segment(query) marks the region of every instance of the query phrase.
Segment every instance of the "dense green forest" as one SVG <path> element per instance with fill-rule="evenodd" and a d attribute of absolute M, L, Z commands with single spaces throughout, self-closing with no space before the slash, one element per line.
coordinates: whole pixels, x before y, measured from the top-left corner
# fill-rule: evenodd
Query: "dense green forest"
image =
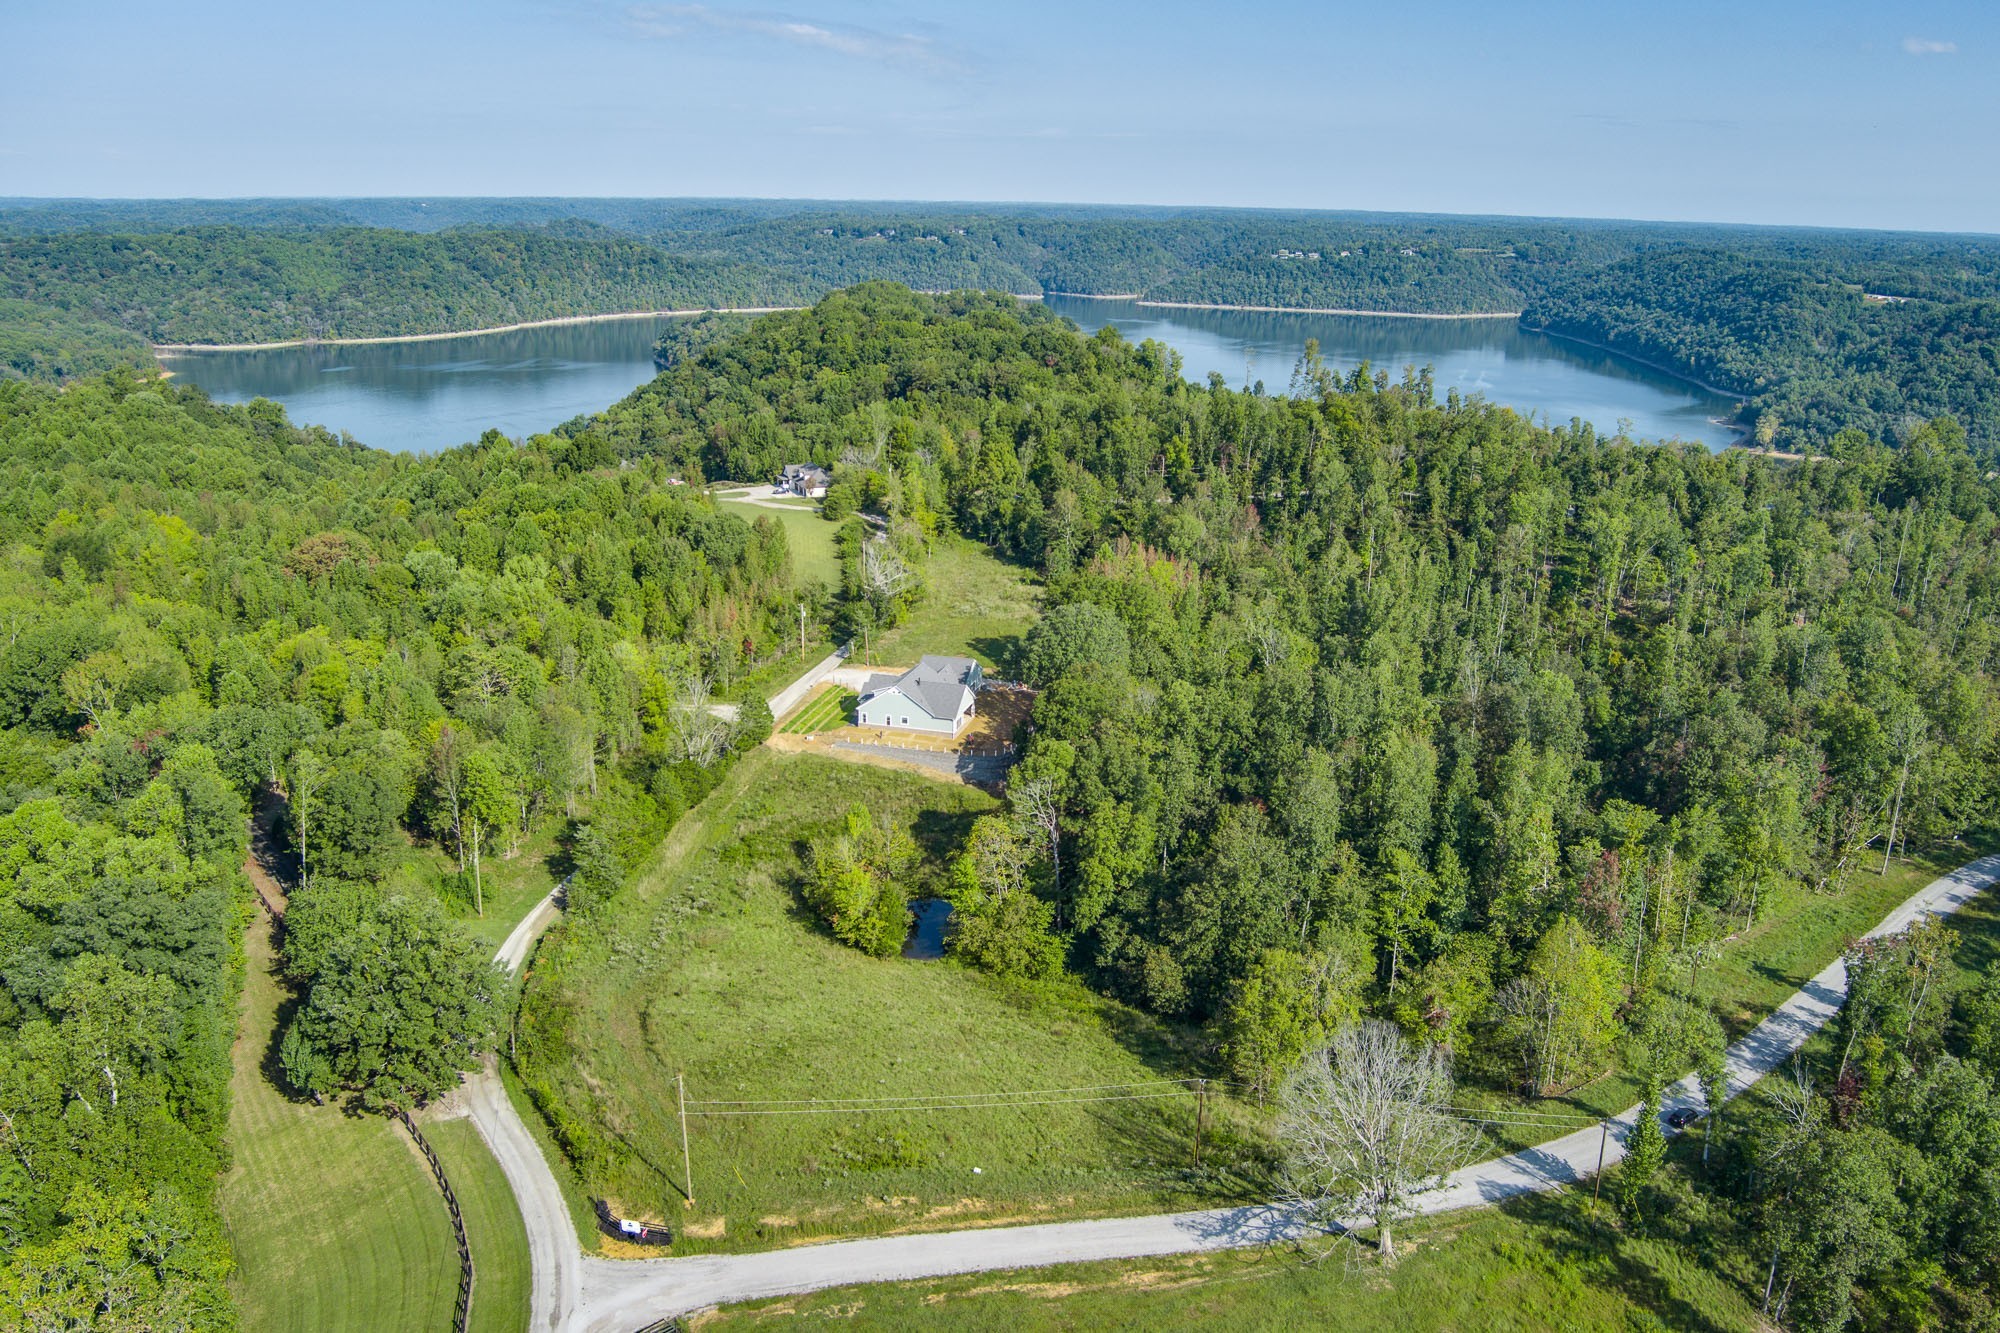
<path fill-rule="evenodd" d="M 2000 792 L 2000 702 L 1994 679 L 2000 495 L 1949 420 L 1910 429 L 1897 448 L 1849 431 L 1828 461 L 1799 466 L 1538 429 L 1508 410 L 1302 361 L 1288 397 L 1187 384 L 1168 349 L 1093 336 L 1006 294 L 927 296 L 879 283 L 690 342 L 659 378 L 598 416 L 522 443 L 488 437 L 431 459 L 390 456 L 122 369 L 68 384 L 0 383 L 7 648 L 0 655 L 0 1112 L 0 1210 L 10 1319 L 123 1304 L 154 1326 L 225 1327 L 228 1254 L 209 1200 L 220 1167 L 249 812 L 272 810 L 291 865 L 284 962 L 297 999 L 277 1057 L 290 1091 L 380 1111 L 434 1096 L 491 1041 L 497 983 L 454 918 L 477 909 L 481 856 L 553 824 L 576 870 L 570 906 L 586 918 L 770 721 L 742 681 L 795 633 L 797 593 L 782 525 L 727 516 L 675 479 L 761 475 L 803 457 L 835 466 L 832 509 L 869 511 L 914 578 L 878 581 L 850 522 L 839 589 L 806 589 L 812 615 L 850 628 L 903 616 L 937 534 L 960 532 L 1043 574 L 1048 608 L 1010 667 L 1041 689 L 1007 815 L 977 822 L 951 876 L 961 959 L 1028 979 L 1057 969 L 1209 1034 L 1217 1072 L 1262 1088 L 1328 1023 L 1371 1012 L 1452 1051 L 1467 1080 L 1554 1094 L 1601 1068 L 1612 1050 L 1664 1077 L 1709 1056 L 1721 1030 L 1696 982 L 1716 943 L 1785 895 L 1835 893 L 1893 850 L 1944 844 L 1991 821 Z M 1983 1210 L 1989 1136 L 1946 1140 L 1939 1124 L 2000 1124 L 1990 990 L 1934 984 L 1938 939 L 1912 935 L 1860 956 L 1840 1062 L 1801 1103 L 1793 1136 L 1745 1136 L 1707 1188 L 1777 1251 L 1800 1326 L 1867 1323 L 1991 1307 L 2000 1255 Z M 465 868 L 440 879 L 411 871 L 409 840 L 432 843 Z M 1869 1187 L 1834 1197 L 1814 1184 L 1837 1175 Z M 738 695 L 737 723 L 707 706 Z"/>
<path fill-rule="evenodd" d="M 1724 249 L 1692 248 L 1650 254 L 1556 284 L 1527 309 L 1523 324 L 1602 344 L 1750 398 L 1745 414 L 1758 441 L 1786 446 L 1822 446 L 1846 427 L 1897 439 L 1935 416 L 1951 415 L 1982 443 L 2000 439 L 2000 275 L 1969 272 L 1953 263 L 1922 268 L 1904 265 L 1831 265 L 1823 258 L 1752 258 Z"/>
<path fill-rule="evenodd" d="M 547 230 L 472 229 L 426 234 L 355 228 L 302 232 L 211 227 L 142 235 L 73 234 L 0 238 L 0 295 L 163 342 L 248 342 L 436 333 L 603 311 L 795 303 L 803 290 L 795 280 L 732 262 L 676 257 L 643 242 L 574 222 Z"/>
<path fill-rule="evenodd" d="M 737 747 L 762 738 L 759 707 L 726 725 L 702 701 L 726 696 L 752 657 L 776 651 L 795 615 L 783 528 L 717 514 L 650 464 L 621 468 L 593 442 L 488 440 L 423 462 L 384 455 L 290 426 L 272 404 L 214 407 L 196 390 L 117 371 L 67 386 L 0 382 L 0 540 L 11 554 L 0 599 L 9 629 L 0 667 L 0 1157 L 0 1323 L 37 1328 L 89 1326 L 115 1309 L 120 1327 L 228 1328 L 228 1250 L 214 1212 L 249 891 L 242 872 L 249 811 L 273 808 L 291 869 L 284 962 L 297 999 L 278 1057 L 291 1092 L 377 1110 L 416 1104 L 450 1085 L 489 1040 L 497 980 L 458 920 L 476 909 L 480 861 L 586 804 L 596 821 L 577 841 L 579 903 L 707 789 Z M 433 843 L 467 867 L 438 881 L 408 863 L 410 838 Z"/>
<path fill-rule="evenodd" d="M 0 201 L 0 298 L 34 303 L 0 309 L 0 373 L 64 376 L 135 358 L 129 334 L 155 341 L 227 342 L 442 332 L 571 314 L 650 308 L 798 303 L 862 280 L 894 280 L 920 290 L 968 289 L 1134 295 L 1163 302 L 1429 313 L 1524 312 L 1524 324 L 1603 345 L 1745 396 L 1744 424 L 1764 444 L 1821 451 L 1849 425 L 1896 442 L 1941 413 L 1955 417 L 1982 453 L 2000 444 L 2000 389 L 1993 300 L 2000 299 L 2000 243 L 1990 238 L 1619 222 L 1270 211 L 729 200 L 365 199 L 204 201 Z"/>
<path fill-rule="evenodd" d="M 1716 946 L 1788 895 L 1837 893 L 1899 849 L 1939 844 L 1990 824 L 2000 797 L 1999 494 L 1949 420 L 1913 430 L 1899 450 L 1850 431 L 1831 460 L 1805 467 L 1537 429 L 1508 410 L 1302 362 L 1294 397 L 1185 384 L 1166 349 L 1093 336 L 999 296 L 922 297 L 879 284 L 828 298 L 810 312 L 770 317 L 679 364 L 580 431 L 572 442 L 710 475 L 755 475 L 802 456 L 837 465 L 835 490 L 882 514 L 892 540 L 921 562 L 925 532 L 952 527 L 1045 574 L 1049 606 L 1014 668 L 1041 689 L 1007 819 L 981 820 L 959 863 L 955 950 L 969 962 L 1031 977 L 1059 966 L 1152 1011 L 1208 1025 L 1233 1077 L 1266 1088 L 1326 1024 L 1366 1011 L 1452 1050 L 1465 1078 L 1553 1096 L 1601 1071 L 1613 1050 L 1662 1079 L 1715 1056 L 1723 1031 L 1697 983 Z M 1857 1038 L 1785 1135 L 1743 1143 L 1722 1191 L 1776 1247 L 1801 1326 L 1844 1324 L 1855 1282 L 1881 1283 L 1936 1309 L 1989 1308 L 2000 1250 L 1957 1200 L 1978 1197 L 1986 1156 L 1937 1141 L 1921 1109 L 1941 1097 L 1977 1124 L 2000 1124 L 1988 991 L 1935 987 L 1937 940 L 1913 935 L 1869 953 L 1877 976 L 1847 1020 Z M 1833 1225 L 1902 1233 L 1896 1244 L 1806 1243 Z M 1822 1171 L 1879 1181 L 1855 1201 L 1813 1192 Z M 1872 1327 L 1898 1327 L 1909 1306 L 1865 1306 Z"/>

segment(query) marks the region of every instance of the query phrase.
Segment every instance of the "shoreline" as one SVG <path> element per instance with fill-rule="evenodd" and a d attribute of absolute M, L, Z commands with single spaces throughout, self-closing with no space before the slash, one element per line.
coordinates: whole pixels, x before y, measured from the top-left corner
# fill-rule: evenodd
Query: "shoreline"
<path fill-rule="evenodd" d="M 1633 353 L 1590 339 L 1545 328 L 1534 328 L 1526 331 L 1592 348 L 1646 367 L 1702 389 L 1717 396 L 1731 399 L 1739 404 L 1748 403 L 1749 396 L 1713 385 L 1686 373 Z M 1738 427 L 1732 427 L 1747 436 L 1747 432 Z"/>
<path fill-rule="evenodd" d="M 1521 311 L 1504 312 L 1438 313 L 1337 308 L 1282 307 L 1262 305 L 1180 302 L 1138 299 L 1134 303 L 1140 307 L 1151 308 L 1329 316 L 1363 316 L 1388 318 L 1450 321 L 1518 319 Z"/>
<path fill-rule="evenodd" d="M 259 343 L 186 343 L 152 344 L 155 356 L 290 349 L 303 347 L 380 345 L 461 339 L 550 327 L 635 319 L 692 317 L 710 313 L 746 314 L 755 315 L 793 311 L 808 308 L 801 306 L 761 306 L 753 307 L 713 307 L 619 312 L 551 318 L 469 330 L 421 334 L 334 338 L 305 338 Z"/>

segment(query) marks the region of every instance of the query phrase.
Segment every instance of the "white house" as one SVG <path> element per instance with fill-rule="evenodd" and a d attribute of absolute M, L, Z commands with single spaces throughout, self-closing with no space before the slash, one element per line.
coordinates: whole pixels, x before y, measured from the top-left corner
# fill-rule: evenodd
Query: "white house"
<path fill-rule="evenodd" d="M 976 712 L 976 695 L 984 682 L 980 663 L 965 657 L 927 655 L 901 676 L 878 676 L 869 680 L 857 706 L 857 724 L 955 736 Z"/>
<path fill-rule="evenodd" d="M 830 474 L 823 468 L 810 464 L 787 464 L 776 483 L 776 490 L 804 498 L 817 499 L 825 497 L 831 479 Z"/>

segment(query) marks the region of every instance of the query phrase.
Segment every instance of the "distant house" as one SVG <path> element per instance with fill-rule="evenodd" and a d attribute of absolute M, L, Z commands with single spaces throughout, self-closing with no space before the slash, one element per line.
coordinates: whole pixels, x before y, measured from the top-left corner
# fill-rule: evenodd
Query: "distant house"
<path fill-rule="evenodd" d="M 870 680 L 857 705 L 857 724 L 955 736 L 976 712 L 976 694 L 983 686 L 983 675 L 979 662 L 963 657 L 927 655 L 901 676 L 879 676 Z"/>
<path fill-rule="evenodd" d="M 823 468 L 810 464 L 786 464 L 775 485 L 779 491 L 805 498 L 817 499 L 825 496 L 831 480 L 830 474 Z"/>

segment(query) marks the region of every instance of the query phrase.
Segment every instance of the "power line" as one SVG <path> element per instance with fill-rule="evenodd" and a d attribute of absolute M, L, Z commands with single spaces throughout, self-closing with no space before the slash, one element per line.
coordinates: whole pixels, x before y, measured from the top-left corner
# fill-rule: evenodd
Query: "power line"
<path fill-rule="evenodd" d="M 1100 1092 L 1116 1089 L 1170 1086 L 1184 1088 L 1191 1080 L 1174 1079 L 1050 1089 L 1005 1090 L 986 1093 L 916 1094 L 871 1097 L 800 1098 L 731 1100 L 725 1099 L 689 1099 L 688 1106 L 814 1106 L 823 1103 L 854 1103 L 887 1102 L 909 1103 L 955 1099 L 1014 1097 L 1045 1097 L 1071 1093 Z"/>
<path fill-rule="evenodd" d="M 943 1104 L 929 1103 L 806 1106 L 778 1109 L 718 1110 L 705 1111 L 690 1109 L 685 1113 L 690 1117 L 724 1117 L 828 1114 L 864 1114 L 941 1111 L 974 1109 L 985 1110 L 1086 1104 L 1111 1101 L 1147 1100 L 1197 1096 L 1193 1090 L 1178 1087 L 1174 1091 L 1026 1101 Z"/>

